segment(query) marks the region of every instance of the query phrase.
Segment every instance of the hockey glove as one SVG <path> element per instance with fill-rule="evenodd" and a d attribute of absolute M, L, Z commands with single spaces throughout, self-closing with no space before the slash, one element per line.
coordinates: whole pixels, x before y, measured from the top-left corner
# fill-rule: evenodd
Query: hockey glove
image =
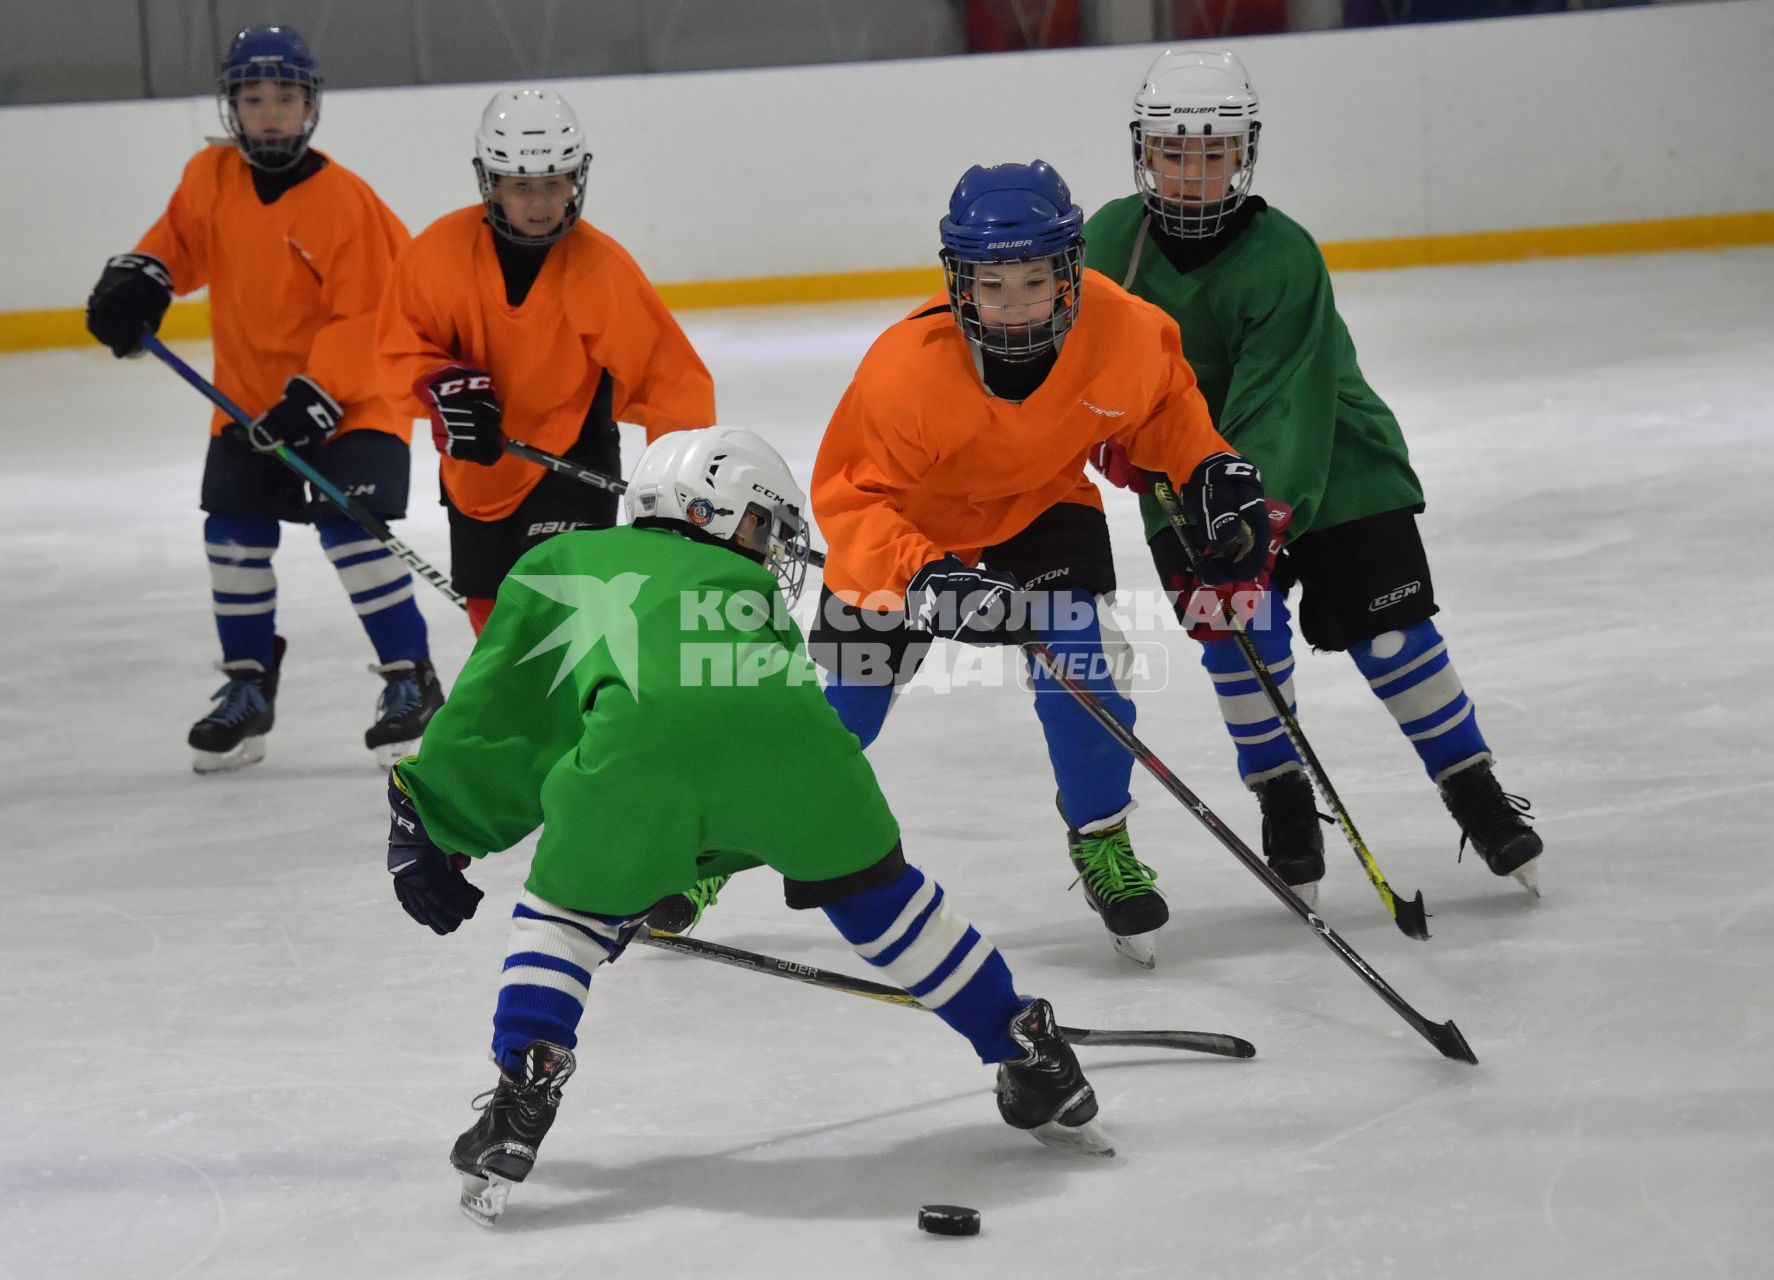
<path fill-rule="evenodd" d="M 1124 445 L 1118 440 L 1111 438 L 1094 447 L 1089 456 L 1091 464 L 1113 485 L 1137 493 L 1150 492 L 1151 481 L 1144 471 L 1132 463 L 1128 456 Z"/>
<path fill-rule="evenodd" d="M 502 409 L 488 373 L 453 363 L 424 375 L 414 384 L 414 394 L 426 407 L 431 418 L 433 439 L 438 451 L 450 457 L 492 467 L 503 456 Z"/>
<path fill-rule="evenodd" d="M 1267 517 L 1260 475 L 1255 464 L 1230 452 L 1218 452 L 1204 459 L 1195 469 L 1180 494 L 1186 517 L 1188 540 L 1199 561 L 1198 576 L 1205 586 L 1222 586 L 1253 580 L 1263 571 L 1268 552 Z"/>
<path fill-rule="evenodd" d="M 1252 579 L 1214 586 L 1203 586 L 1193 572 L 1185 568 L 1170 575 L 1165 585 L 1175 607 L 1178 618 L 1191 638 L 1204 643 L 1224 638 L 1231 632 L 1224 619 L 1224 605 L 1230 604 L 1240 621 L 1248 625 L 1267 588 L 1291 520 L 1292 508 L 1282 503 L 1268 502 L 1269 534 L 1266 560 L 1259 574 Z M 1168 528 L 1155 535 L 1159 538 L 1173 538 L 1175 533 Z"/>
<path fill-rule="evenodd" d="M 441 936 L 453 932 L 466 918 L 472 918 L 483 895 L 461 872 L 470 860 L 465 854 L 448 854 L 431 841 L 412 801 L 403 788 L 397 772 L 391 771 L 388 791 L 391 813 L 387 866 L 394 880 L 395 892 L 404 910 L 417 922 L 427 926 Z"/>
<path fill-rule="evenodd" d="M 119 358 L 141 355 L 142 332 L 156 332 L 173 297 L 173 285 L 166 265 L 148 254 L 125 253 L 109 259 L 87 302 L 86 323 L 89 332 Z"/>
<path fill-rule="evenodd" d="M 283 397 L 247 428 L 248 440 L 254 449 L 266 453 L 274 452 L 279 446 L 297 449 L 329 440 L 336 431 L 344 410 L 316 383 L 307 377 L 299 375 L 288 378 Z"/>
<path fill-rule="evenodd" d="M 983 566 L 968 567 L 953 552 L 924 566 L 913 576 L 906 590 L 906 628 L 972 644 L 990 645 L 1002 642 L 1008 630 L 1010 607 L 1019 582 L 1007 574 Z"/>

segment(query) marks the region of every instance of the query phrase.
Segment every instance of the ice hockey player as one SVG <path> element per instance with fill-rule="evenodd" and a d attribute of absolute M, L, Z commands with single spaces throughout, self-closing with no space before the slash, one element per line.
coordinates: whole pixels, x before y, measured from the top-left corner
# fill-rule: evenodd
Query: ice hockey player
<path fill-rule="evenodd" d="M 457 928 L 483 896 L 461 872 L 470 859 L 507 848 L 542 828 L 524 893 L 515 907 L 491 1045 L 501 1073 L 479 1119 L 457 1140 L 450 1158 L 464 1179 L 463 1209 L 485 1224 L 502 1212 L 511 1183 L 526 1179 L 573 1068 L 577 1028 L 595 969 L 619 956 L 654 904 L 705 876 L 767 866 L 782 875 L 789 907 L 821 910 L 861 956 L 968 1039 L 984 1063 L 998 1065 L 997 1102 L 1004 1121 L 1054 1145 L 1110 1156 L 1094 1096 L 1046 1001 L 1017 996 L 1005 959 L 957 910 L 936 882 L 902 856 L 898 826 L 856 741 L 826 703 L 789 611 L 806 567 L 804 495 L 776 451 L 749 430 L 712 428 L 668 434 L 644 451 L 626 493 L 629 527 L 561 535 L 528 551 L 508 577 L 451 699 L 430 726 L 419 753 L 393 770 L 388 864 L 403 908 L 442 935 Z"/>
<path fill-rule="evenodd" d="M 404 227 L 361 178 L 308 145 L 320 116 L 321 82 L 303 37 L 289 26 L 253 26 L 236 34 L 221 69 L 217 101 L 232 144 L 208 147 L 190 159 L 166 211 L 132 251 L 110 259 L 87 304 L 87 328 L 119 357 L 141 354 L 141 334 L 157 331 L 172 298 L 208 286 L 215 352 L 214 383 L 233 402 L 261 415 L 247 432 L 216 412 L 200 491 L 215 616 L 227 679 L 210 711 L 188 735 L 198 773 L 230 770 L 262 760 L 273 721 L 284 641 L 275 634 L 276 582 L 272 561 L 284 522 L 313 524 L 375 649 L 383 685 L 366 744 L 385 766 L 411 751 L 443 695 L 429 657 L 427 632 L 407 567 L 270 453 L 286 445 L 385 520 L 403 516 L 408 493 L 410 420 L 379 391 L 373 358 L 374 314 L 393 260 L 409 238 Z"/>
<path fill-rule="evenodd" d="M 448 514 L 453 583 L 468 599 L 469 620 L 479 633 L 506 572 L 527 549 L 557 532 L 614 525 L 616 496 L 504 454 L 504 434 L 612 477 L 621 475 L 617 421 L 643 425 L 650 440 L 667 431 L 714 424 L 713 381 L 643 271 L 614 239 L 581 220 L 591 155 L 573 109 L 552 89 L 497 91 L 485 109 L 474 142 L 482 202 L 446 215 L 421 233 L 399 260 L 377 322 L 382 384 L 389 394 L 415 397 L 431 418 Z"/>
<path fill-rule="evenodd" d="M 910 680 L 937 637 L 984 645 L 1011 643 L 1024 611 L 1029 633 L 1049 644 L 1123 722 L 1132 725 L 1135 710 L 1103 655 L 1119 638 L 1099 614 L 1099 599 L 1116 588 L 1101 497 L 1084 472 L 1089 451 L 1114 437 L 1143 465 L 1168 474 L 1208 513 L 1212 534 L 1204 548 L 1216 581 L 1259 577 L 1266 547 L 1265 503 L 1258 475 L 1217 435 L 1168 317 L 1083 266 L 1082 213 L 1051 166 L 1039 162 L 970 168 L 957 185 L 940 229 L 947 290 L 889 329 L 870 349 L 831 420 L 817 457 L 812 489 L 815 516 L 829 543 L 823 594 L 810 648 L 829 673 L 828 698 L 866 748 L 880 731 L 897 688 Z M 1045 670 L 1031 663 L 1035 703 L 1055 774 L 1070 856 L 1087 898 L 1124 955 L 1150 968 L 1153 932 L 1169 918 L 1153 872 L 1134 855 L 1128 832 L 1132 759 Z"/>
<path fill-rule="evenodd" d="M 1284 596 L 1298 582 L 1301 632 L 1314 649 L 1347 652 L 1410 741 L 1464 835 L 1495 874 L 1514 875 L 1532 890 L 1543 841 L 1525 820 L 1526 802 L 1504 793 L 1492 772 L 1492 754 L 1432 617 L 1438 610 L 1416 518 L 1425 501 L 1396 418 L 1362 376 L 1319 249 L 1305 229 L 1249 192 L 1262 129 L 1257 95 L 1238 59 L 1230 53 L 1166 52 L 1152 65 L 1136 95 L 1131 123 L 1136 193 L 1105 205 L 1087 223 L 1088 263 L 1173 316 L 1220 432 L 1260 468 L 1270 498 L 1293 509 L 1287 544 L 1252 639 L 1292 704 L 1292 635 Z M 1195 635 L 1236 750 L 1240 774 L 1261 805 L 1264 853 L 1275 870 L 1312 902 L 1323 873 L 1323 839 L 1311 786 L 1282 726 L 1230 634 L 1201 623 L 1214 610 L 1188 607 L 1197 590 L 1181 546 L 1152 495 L 1141 498 L 1153 560 Z M 1149 487 L 1138 462 L 1112 441 L 1092 458 L 1112 482 L 1142 491 Z"/>

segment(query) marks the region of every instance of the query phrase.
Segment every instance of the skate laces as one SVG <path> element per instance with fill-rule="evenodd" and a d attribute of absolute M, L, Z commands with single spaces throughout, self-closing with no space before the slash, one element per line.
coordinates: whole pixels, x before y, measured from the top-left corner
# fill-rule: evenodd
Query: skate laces
<path fill-rule="evenodd" d="M 559 1105 L 562 1087 L 575 1071 L 575 1059 L 565 1048 L 525 1054 L 522 1078 L 509 1075 L 502 1068 L 499 1084 L 472 1099 L 471 1106 L 477 1112 L 491 1108 L 514 1107 L 529 1116 Z M 543 1069 L 544 1064 L 552 1064 L 551 1068 Z"/>
<path fill-rule="evenodd" d="M 204 718 L 206 722 L 228 727 L 235 727 L 265 710 L 267 703 L 261 685 L 257 680 L 235 677 L 210 696 L 217 701 L 216 707 Z"/>
<path fill-rule="evenodd" d="M 1468 842 L 1481 847 L 1497 837 L 1505 837 L 1532 821 L 1531 802 L 1523 796 L 1505 792 L 1490 770 L 1482 769 L 1471 781 L 1452 779 L 1446 788 L 1462 832 L 1456 861 L 1461 861 Z"/>
<path fill-rule="evenodd" d="M 368 669 L 388 681 L 378 699 L 377 710 L 378 721 L 400 719 L 418 710 L 423 703 L 422 671 L 417 663 L 404 661 L 385 665 L 372 663 Z M 392 668 L 405 667 L 405 671 L 398 674 Z"/>
<path fill-rule="evenodd" d="M 1155 892 L 1156 873 L 1134 855 L 1126 823 L 1122 822 L 1104 831 L 1096 833 L 1074 833 L 1073 838 L 1073 859 L 1080 878 L 1100 901 L 1113 904 Z"/>

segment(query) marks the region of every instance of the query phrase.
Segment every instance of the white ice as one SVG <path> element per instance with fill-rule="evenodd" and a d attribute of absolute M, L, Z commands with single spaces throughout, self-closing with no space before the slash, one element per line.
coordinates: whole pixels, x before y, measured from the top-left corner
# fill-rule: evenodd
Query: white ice
<path fill-rule="evenodd" d="M 1258 1045 L 1250 1063 L 1119 1049 L 1085 1053 L 1119 1157 L 1097 1162 L 1042 1148 L 997 1121 L 987 1072 L 937 1019 L 653 951 L 597 974 L 575 1077 L 536 1173 L 492 1232 L 462 1218 L 445 1152 L 493 1074 L 484 1050 L 521 849 L 474 869 L 489 895 L 478 920 L 442 940 L 400 913 L 384 872 L 384 786 L 360 740 L 377 692 L 367 645 L 310 533 L 290 528 L 278 563 L 288 659 L 268 761 L 241 776 L 194 777 L 183 740 L 217 678 L 196 504 L 205 406 L 164 368 L 85 349 L 0 359 L 0 788 L 0 1099 L 0 1277 L 44 1277 L 942 1276 L 1387 1277 L 1761 1277 L 1774 1273 L 1774 864 L 1770 860 L 1770 498 L 1774 491 L 1774 248 L 1343 276 L 1337 286 L 1367 372 L 1403 420 L 1431 500 L 1424 522 L 1446 634 L 1511 789 L 1531 796 L 1547 843 L 1539 904 L 1468 856 L 1408 747 L 1342 656 L 1301 655 L 1303 722 L 1384 869 L 1435 913 L 1427 945 L 1398 934 L 1334 833 L 1320 910 L 1427 1017 L 1457 1020 L 1482 1063 L 1443 1061 L 1154 784 L 1136 775 L 1138 850 L 1159 869 L 1174 912 L 1152 974 L 1121 961 L 1069 882 L 1048 764 L 1026 694 L 998 687 L 905 699 L 872 756 L 906 829 L 905 846 L 1004 949 L 1024 990 L 1044 994 L 1076 1025 L 1227 1029 Z M 805 475 L 824 421 L 867 343 L 907 302 L 687 315 L 717 382 L 724 420 L 765 430 Z M 1188 641 L 1169 629 L 1173 687 L 1141 700 L 1141 734 L 1251 842 L 1259 832 Z M 861 969 L 819 916 L 790 914 L 760 873 L 733 885 L 701 929 L 707 938 L 853 972 Z M 924 1237 L 913 1220 L 927 1201 L 977 1206 L 985 1232 L 974 1241 Z M 410 541 L 440 565 L 448 556 L 421 443 Z M 469 646 L 461 616 L 421 585 L 442 670 L 453 676 Z M 1150 581 L 1130 500 L 1110 499 L 1124 586 Z"/>

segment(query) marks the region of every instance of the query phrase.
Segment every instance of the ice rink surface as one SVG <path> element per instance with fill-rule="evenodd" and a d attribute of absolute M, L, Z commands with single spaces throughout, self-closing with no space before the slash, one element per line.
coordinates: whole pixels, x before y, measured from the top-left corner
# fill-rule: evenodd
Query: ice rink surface
<path fill-rule="evenodd" d="M 536 1172 L 493 1232 L 461 1217 L 446 1151 L 494 1074 L 484 1048 L 522 849 L 474 869 L 488 896 L 479 918 L 446 940 L 410 923 L 387 884 L 383 782 L 360 742 L 378 691 L 368 646 L 310 533 L 288 528 L 277 563 L 288 655 L 267 762 L 238 776 L 193 776 L 183 735 L 218 681 L 196 502 L 206 406 L 164 368 L 87 349 L 0 358 L 1 787 L 5 789 L 0 938 L 0 1277 L 820 1277 L 1502 1277 L 1766 1277 L 1774 1266 L 1774 867 L 1769 855 L 1774 404 L 1774 248 L 1341 276 L 1337 288 L 1369 377 L 1399 413 L 1430 498 L 1424 526 L 1449 646 L 1500 757 L 1499 778 L 1533 800 L 1547 843 L 1540 904 L 1469 856 L 1407 745 L 1343 656 L 1301 654 L 1302 722 L 1393 884 L 1427 895 L 1433 942 L 1398 934 L 1334 831 L 1321 911 L 1403 995 L 1433 1020 L 1457 1019 L 1482 1065 L 1442 1061 L 1155 785 L 1136 774 L 1136 848 L 1158 868 L 1174 914 L 1149 975 L 1118 959 L 1070 881 L 1044 748 L 1025 692 L 978 687 L 903 699 L 872 757 L 906 830 L 906 849 L 1005 950 L 1023 990 L 1048 995 L 1070 1024 L 1231 1030 L 1259 1047 L 1249 1063 L 1121 1049 L 1084 1053 L 1120 1156 L 1101 1163 L 1042 1148 L 997 1121 L 987 1070 L 934 1018 L 638 948 L 595 978 L 576 1074 Z M 715 375 L 723 421 L 764 431 L 805 477 L 825 420 L 867 344 L 909 301 L 688 315 L 684 323 Z M 1171 688 L 1141 697 L 1139 731 L 1250 842 L 1259 834 L 1190 643 L 1170 628 Z M 789 913 L 763 872 L 732 885 L 701 936 L 854 973 L 863 968 L 818 915 Z M 448 554 L 423 442 L 408 539 L 439 565 Z M 913 1218 L 927 1201 L 979 1207 L 985 1232 L 973 1241 L 921 1236 Z M 1109 495 L 1124 587 L 1151 581 L 1131 498 Z M 420 584 L 446 681 L 469 648 L 464 620 Z"/>

